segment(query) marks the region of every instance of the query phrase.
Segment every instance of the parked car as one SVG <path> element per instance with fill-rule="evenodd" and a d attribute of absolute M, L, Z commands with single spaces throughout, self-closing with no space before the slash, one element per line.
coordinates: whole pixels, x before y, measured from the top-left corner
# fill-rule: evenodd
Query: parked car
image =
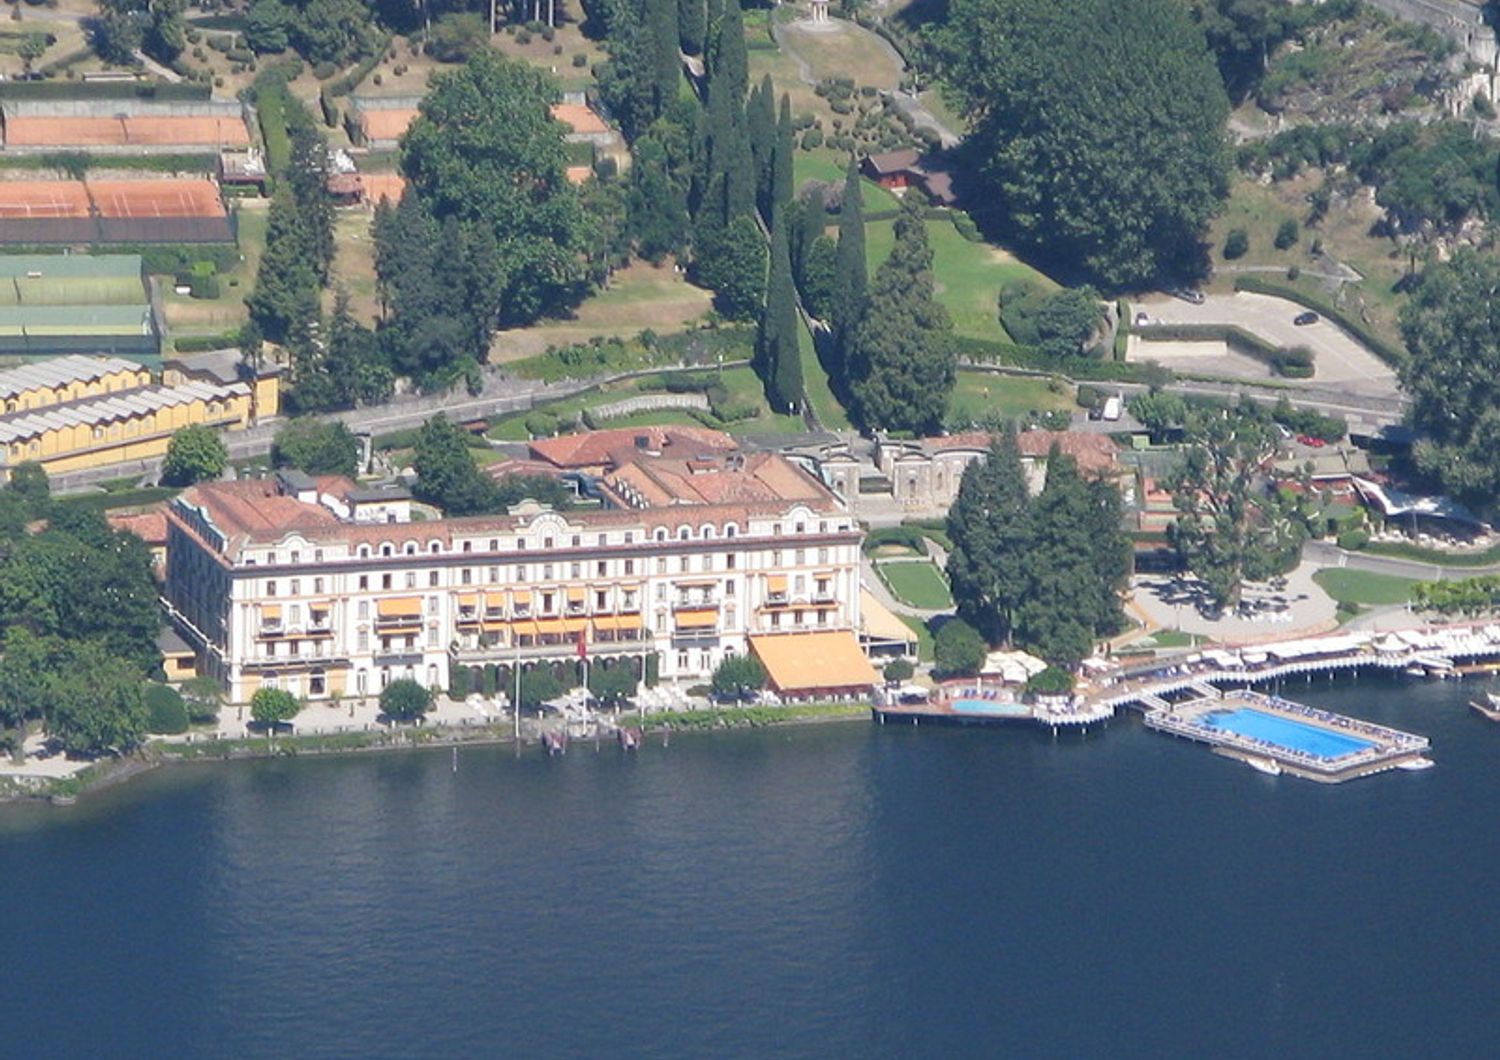
<path fill-rule="evenodd" d="M 1320 321 L 1319 313 L 1308 311 L 1299 314 L 1294 317 L 1293 323 L 1297 326 L 1305 326 L 1314 324 Z"/>
<path fill-rule="evenodd" d="M 1317 437 L 1303 434 L 1297 437 L 1297 441 L 1301 444 L 1315 449 L 1324 447 L 1327 444 L 1325 440 Z"/>
<path fill-rule="evenodd" d="M 1138 326 L 1144 326 L 1150 324 L 1150 319 L 1149 314 L 1145 311 L 1136 311 L 1134 324 Z"/>
<path fill-rule="evenodd" d="M 1205 300 L 1205 296 L 1203 292 L 1195 289 L 1185 288 L 1178 288 L 1168 292 L 1173 296 L 1195 305 L 1199 305 L 1203 304 Z"/>

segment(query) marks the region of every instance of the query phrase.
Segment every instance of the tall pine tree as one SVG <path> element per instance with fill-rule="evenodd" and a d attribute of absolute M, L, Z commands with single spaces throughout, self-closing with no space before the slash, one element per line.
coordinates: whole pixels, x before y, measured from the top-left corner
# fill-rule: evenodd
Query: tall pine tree
<path fill-rule="evenodd" d="M 936 301 L 932 266 L 933 258 L 920 205 L 914 196 L 909 196 L 895 225 L 895 243 L 890 255 L 877 271 L 869 293 L 867 309 L 846 347 L 846 364 L 857 416 L 866 428 L 930 431 L 940 428 L 956 376 L 956 357 L 947 339 L 952 324 L 944 307 Z"/>
<path fill-rule="evenodd" d="M 826 365 L 832 378 L 845 379 L 846 349 L 864 312 L 868 282 L 862 196 L 857 162 L 851 158 L 847 171 L 840 204 L 839 234 L 834 279 L 834 291 L 831 310 L 832 335 L 829 346 L 832 363 Z"/>
<path fill-rule="evenodd" d="M 791 267 L 787 226 L 782 213 L 778 211 L 773 219 L 770 259 L 770 269 L 765 306 L 758 331 L 757 362 L 770 404 L 778 410 L 793 412 L 800 408 L 803 392 L 797 317 Z"/>

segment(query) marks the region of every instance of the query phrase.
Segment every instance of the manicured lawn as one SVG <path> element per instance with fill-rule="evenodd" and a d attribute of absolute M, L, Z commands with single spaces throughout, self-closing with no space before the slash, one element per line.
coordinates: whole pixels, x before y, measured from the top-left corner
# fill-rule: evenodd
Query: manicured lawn
<path fill-rule="evenodd" d="M 935 610 L 944 610 L 953 607 L 953 601 L 945 580 L 934 564 L 927 562 L 887 562 L 877 564 L 877 570 L 891 592 L 900 600 L 912 607 Z"/>
<path fill-rule="evenodd" d="M 934 660 L 934 636 L 927 623 L 923 619 L 911 616 L 898 616 L 917 636 L 919 644 L 918 656 L 919 661 L 929 663 Z"/>
<path fill-rule="evenodd" d="M 935 219 L 927 221 L 927 235 L 935 257 L 933 267 L 937 298 L 947 308 L 957 334 L 981 339 L 1004 340 L 1009 338 L 998 320 L 998 298 L 1001 288 L 1014 282 L 1028 282 L 1040 289 L 1051 290 L 1058 286 L 1054 281 L 1004 250 L 990 244 L 970 242 L 961 236 L 950 221 Z M 894 246 L 894 222 L 880 221 L 866 224 L 867 263 L 872 277 Z"/>
<path fill-rule="evenodd" d="M 852 428 L 845 411 L 833 393 L 826 373 L 817 356 L 812 336 L 806 327 L 799 322 L 799 347 L 804 378 L 804 389 L 813 410 L 826 430 L 847 430 Z"/>
<path fill-rule="evenodd" d="M 1328 593 L 1338 604 L 1371 605 L 1391 605 L 1405 603 L 1410 599 L 1412 589 L 1418 582 L 1414 579 L 1344 568 L 1325 568 L 1314 573 L 1314 581 Z"/>
<path fill-rule="evenodd" d="M 814 180 L 841 185 L 846 175 L 847 158 L 825 149 L 819 149 L 811 152 L 799 151 L 794 155 L 794 183 L 798 186 L 807 181 Z M 865 214 L 879 213 L 900 208 L 900 201 L 891 192 L 868 180 L 861 178 L 861 188 Z M 830 215 L 830 225 L 836 224 L 836 215 Z"/>
<path fill-rule="evenodd" d="M 1054 391 L 1049 380 L 1025 376 L 1016 376 L 960 369 L 950 405 L 951 414 L 977 422 L 987 410 L 1009 419 L 1021 418 L 1029 411 L 1069 410 L 1074 406 L 1072 395 L 1065 387 L 1062 393 Z"/>
<path fill-rule="evenodd" d="M 263 203 L 240 203 L 238 215 L 238 241 L 243 260 L 234 269 L 220 274 L 220 296 L 215 299 L 197 299 L 175 293 L 169 278 L 160 284 L 168 331 L 171 336 L 217 334 L 238 328 L 248 319 L 244 299 L 252 291 L 261 256 L 264 252 L 268 215 Z"/>

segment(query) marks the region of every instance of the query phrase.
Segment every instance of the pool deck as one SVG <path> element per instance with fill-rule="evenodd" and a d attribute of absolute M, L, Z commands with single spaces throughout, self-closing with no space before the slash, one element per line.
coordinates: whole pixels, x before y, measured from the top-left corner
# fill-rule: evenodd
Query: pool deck
<path fill-rule="evenodd" d="M 1008 725 L 1023 724 L 1050 728 L 1055 732 L 1061 729 L 1083 729 L 1106 723 L 1114 714 L 1114 706 L 1088 702 L 1074 697 L 1058 697 L 1053 701 L 1046 697 L 1035 705 L 977 694 L 973 696 L 940 697 L 926 702 L 872 706 L 872 717 L 882 724 L 889 723 L 965 725 Z M 982 698 L 1006 709 L 967 710 L 964 706 L 965 701 Z"/>
<path fill-rule="evenodd" d="M 1244 761 L 1263 772 L 1280 772 L 1325 783 L 1338 783 L 1398 768 L 1417 768 L 1431 745 L 1427 738 L 1276 697 L 1244 691 L 1206 695 L 1179 704 L 1164 703 L 1146 711 L 1144 721 L 1148 728 L 1211 746 L 1218 753 Z M 1322 757 L 1285 745 L 1206 725 L 1203 720 L 1207 714 L 1244 707 L 1307 727 L 1366 742 L 1368 746 L 1333 757 Z"/>

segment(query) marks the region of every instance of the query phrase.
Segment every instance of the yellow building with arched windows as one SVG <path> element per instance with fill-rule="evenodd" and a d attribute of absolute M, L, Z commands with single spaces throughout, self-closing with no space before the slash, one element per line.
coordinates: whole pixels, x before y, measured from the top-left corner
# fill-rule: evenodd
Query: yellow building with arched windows
<path fill-rule="evenodd" d="M 275 379 L 268 380 L 273 392 L 269 399 L 255 393 L 248 382 L 221 383 L 184 379 L 174 385 L 154 385 L 149 369 L 124 359 L 72 356 L 0 371 L 0 470 L 25 462 L 38 462 L 51 474 L 95 468 L 128 461 L 154 459 L 164 455 L 173 433 L 187 426 L 200 425 L 233 429 L 247 427 L 257 418 L 257 396 L 262 416 L 276 412 Z M 256 380 L 255 387 L 261 390 L 267 381 Z"/>

